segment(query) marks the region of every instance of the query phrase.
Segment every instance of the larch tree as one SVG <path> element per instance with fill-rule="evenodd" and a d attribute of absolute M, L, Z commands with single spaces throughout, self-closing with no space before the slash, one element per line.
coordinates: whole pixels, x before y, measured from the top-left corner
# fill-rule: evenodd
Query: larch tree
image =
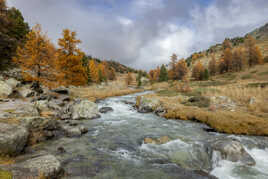
<path fill-rule="evenodd" d="M 175 72 L 176 76 L 176 79 L 180 80 L 184 80 L 186 78 L 188 71 L 188 69 L 186 61 L 184 59 L 180 59 L 182 60 L 179 60 L 176 66 L 176 74 Z"/>
<path fill-rule="evenodd" d="M 220 74 L 222 74 L 226 72 L 227 72 L 228 68 L 227 67 L 224 59 L 222 57 L 219 61 L 217 67 L 218 65 L 218 70 Z"/>
<path fill-rule="evenodd" d="M 194 66 L 192 73 L 192 77 L 196 80 L 202 80 L 203 79 L 203 75 L 205 71 L 205 69 L 200 61 Z"/>
<path fill-rule="evenodd" d="M 99 75 L 100 81 L 104 81 L 107 82 L 107 75 L 108 69 L 105 62 L 101 62 L 98 66 L 99 71 Z"/>
<path fill-rule="evenodd" d="M 226 65 L 226 69 L 228 72 L 232 71 L 232 61 L 233 57 L 232 56 L 232 52 L 230 48 L 226 48 L 223 53 L 223 57 L 225 65 Z"/>
<path fill-rule="evenodd" d="M 160 71 L 160 69 L 158 65 L 157 69 L 154 70 L 153 80 L 155 81 L 159 81 Z"/>
<path fill-rule="evenodd" d="M 216 59 L 214 54 L 213 53 L 212 58 L 209 63 L 209 71 L 210 75 L 213 75 L 211 76 L 216 75 L 217 71 L 217 64 Z"/>
<path fill-rule="evenodd" d="M 170 71 L 169 69 L 170 72 L 169 73 L 172 80 L 175 80 L 176 78 L 176 67 L 178 59 L 177 55 L 175 54 L 174 53 L 171 57 L 171 60 L 169 66 L 170 64 Z"/>
<path fill-rule="evenodd" d="M 225 39 L 223 43 L 223 49 L 228 49 L 226 48 L 232 49 L 232 47 L 231 43 L 229 39 Z"/>
<path fill-rule="evenodd" d="M 109 76 L 108 74 L 108 79 L 111 80 L 116 80 L 116 72 L 114 68 L 112 67 L 111 67 L 108 72 Z"/>
<path fill-rule="evenodd" d="M 233 65 L 233 70 L 236 71 L 241 71 L 244 67 L 246 64 L 245 55 L 243 50 L 240 46 L 239 48 L 235 49 L 233 53 L 233 58 L 232 63 L 233 63 L 232 67 Z"/>
<path fill-rule="evenodd" d="M 130 85 L 133 80 L 133 78 L 130 72 L 128 72 L 126 77 L 125 80 L 126 84 L 129 85 Z"/>
<path fill-rule="evenodd" d="M 151 83 L 154 81 L 154 70 L 150 70 L 148 76 L 149 79 Z"/>
<path fill-rule="evenodd" d="M 17 55 L 12 60 L 21 67 L 24 80 L 29 81 L 33 81 L 37 82 L 38 87 L 40 83 L 48 86 L 52 85 L 52 80 L 55 80 L 55 76 L 56 72 L 53 71 L 55 63 L 55 55 L 56 51 L 55 48 L 46 35 L 41 32 L 41 25 L 36 25 L 26 36 L 26 42 L 23 47 L 17 47 Z"/>
<path fill-rule="evenodd" d="M 90 59 L 89 65 L 89 69 L 90 73 L 91 81 L 95 83 L 99 83 L 100 82 L 99 73 L 97 66 L 95 62 L 96 61 L 92 59 L 91 61 Z"/>
<path fill-rule="evenodd" d="M 250 67 L 257 64 L 262 64 L 263 62 L 263 58 L 261 52 L 259 48 L 256 44 L 256 42 L 254 38 L 250 35 L 248 35 L 245 42 L 245 45 L 247 49 L 248 64 Z"/>
<path fill-rule="evenodd" d="M 57 55 L 57 65 L 58 69 L 61 74 L 59 77 L 62 81 L 64 85 L 74 85 L 76 86 L 81 85 L 85 85 L 87 82 L 87 77 L 85 68 L 83 66 L 82 60 L 84 56 L 84 53 L 78 48 L 78 44 L 82 42 L 76 38 L 76 32 L 72 32 L 68 29 L 64 29 L 62 35 L 64 36 L 58 40 L 59 50 L 58 48 Z"/>

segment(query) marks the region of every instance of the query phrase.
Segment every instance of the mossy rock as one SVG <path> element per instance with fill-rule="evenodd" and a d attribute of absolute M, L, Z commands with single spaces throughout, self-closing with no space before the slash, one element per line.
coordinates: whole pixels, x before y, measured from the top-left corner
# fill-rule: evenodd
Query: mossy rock
<path fill-rule="evenodd" d="M 7 171 L 0 170 L 0 179 L 12 179 L 12 173 Z"/>

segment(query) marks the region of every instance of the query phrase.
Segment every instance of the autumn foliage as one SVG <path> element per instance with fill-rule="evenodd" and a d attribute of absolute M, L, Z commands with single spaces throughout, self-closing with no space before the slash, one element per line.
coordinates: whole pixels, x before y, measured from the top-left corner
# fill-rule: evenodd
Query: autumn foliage
<path fill-rule="evenodd" d="M 58 76 L 60 81 L 65 85 L 85 85 L 87 82 L 86 72 L 85 69 L 82 64 L 82 60 L 84 56 L 84 53 L 77 47 L 80 42 L 81 44 L 81 41 L 76 38 L 76 32 L 72 32 L 68 29 L 64 29 L 62 35 L 64 36 L 58 40 L 58 44 L 60 48 L 58 49 L 57 54 L 57 68 L 59 72 Z"/>
<path fill-rule="evenodd" d="M 205 71 L 205 69 L 201 62 L 198 62 L 194 67 L 192 73 L 192 77 L 196 80 L 203 80 Z"/>
<path fill-rule="evenodd" d="M 129 85 L 130 85 L 133 80 L 133 78 L 130 72 L 128 72 L 126 77 L 125 80 L 126 84 Z"/>
<path fill-rule="evenodd" d="M 24 80 L 29 81 L 34 81 L 38 83 L 42 83 L 47 85 L 51 85 L 50 83 L 55 80 L 55 76 L 56 72 L 53 70 L 55 66 L 55 56 L 56 50 L 52 43 L 49 40 L 45 34 L 42 34 L 40 25 L 36 25 L 27 35 L 27 39 L 24 47 L 17 47 L 17 56 L 13 58 L 13 61 L 21 67 L 24 79 Z"/>

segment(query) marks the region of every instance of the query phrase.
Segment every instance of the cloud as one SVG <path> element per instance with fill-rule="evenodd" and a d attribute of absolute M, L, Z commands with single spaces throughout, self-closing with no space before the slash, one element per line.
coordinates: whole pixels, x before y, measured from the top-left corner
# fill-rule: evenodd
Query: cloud
<path fill-rule="evenodd" d="M 265 14 L 268 10 L 268 0 L 211 0 L 207 1 L 201 0 L 182 0 L 178 1 L 170 0 L 78 0 L 27 0 L 27 4 L 21 0 L 8 0 L 8 4 L 16 7 L 20 9 L 28 22 L 32 25 L 39 22 L 55 44 L 61 34 L 62 28 L 69 28 L 78 32 L 78 36 L 82 41 L 81 47 L 87 54 L 104 59 L 113 59 L 136 68 L 149 69 L 163 63 L 168 63 L 170 57 L 172 53 L 176 53 L 181 57 L 186 57 L 195 51 L 207 48 L 212 44 L 220 42 L 226 37 L 232 37 L 242 35 L 267 22 L 268 18 Z"/>

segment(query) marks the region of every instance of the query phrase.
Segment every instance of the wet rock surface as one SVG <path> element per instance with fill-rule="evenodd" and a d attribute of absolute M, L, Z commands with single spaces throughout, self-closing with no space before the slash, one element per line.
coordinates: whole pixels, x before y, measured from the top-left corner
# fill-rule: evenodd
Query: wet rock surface
<path fill-rule="evenodd" d="M 105 113 L 113 111 L 113 108 L 109 107 L 103 107 L 99 109 L 100 114 L 101 113 Z"/>
<path fill-rule="evenodd" d="M 29 134 L 26 128 L 14 124 L 10 124 L 0 123 L 0 154 L 5 155 L 10 155 L 12 156 L 20 154 L 26 145 Z"/>
<path fill-rule="evenodd" d="M 100 117 L 97 104 L 94 103 L 88 100 L 80 100 L 82 101 L 78 101 L 70 107 L 71 115 L 72 119 L 75 120 L 91 119 L 95 119 Z"/>

